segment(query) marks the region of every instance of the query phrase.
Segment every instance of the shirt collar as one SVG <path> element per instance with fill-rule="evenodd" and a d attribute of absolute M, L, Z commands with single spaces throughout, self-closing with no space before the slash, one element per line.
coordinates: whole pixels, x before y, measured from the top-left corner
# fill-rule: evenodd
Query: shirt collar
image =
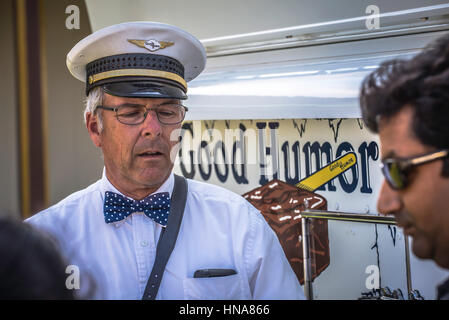
<path fill-rule="evenodd" d="M 127 196 L 126 196 L 122 193 L 111 183 L 107 177 L 105 168 L 104 166 L 100 184 L 101 184 L 100 188 L 103 195 L 106 191 L 109 191 L 114 192 L 123 196 L 129 199 L 133 199 Z M 169 176 L 159 188 L 154 192 L 148 195 L 148 196 L 156 193 L 164 192 L 168 192 L 171 198 L 172 191 L 173 193 L 174 183 L 174 174 L 172 171 Z"/>
<path fill-rule="evenodd" d="M 104 201 L 104 195 L 106 191 L 114 192 L 123 196 L 129 199 L 133 198 L 128 197 L 122 193 L 111 183 L 107 177 L 105 167 L 103 169 L 102 177 L 100 181 L 100 189 L 101 193 L 102 201 Z M 173 191 L 174 185 L 174 175 L 173 170 L 169 176 L 159 188 L 154 192 L 147 196 L 157 193 L 164 192 L 168 192 L 170 197 Z M 117 227 L 121 226 L 125 221 L 130 219 L 126 219 L 113 224 Z"/>

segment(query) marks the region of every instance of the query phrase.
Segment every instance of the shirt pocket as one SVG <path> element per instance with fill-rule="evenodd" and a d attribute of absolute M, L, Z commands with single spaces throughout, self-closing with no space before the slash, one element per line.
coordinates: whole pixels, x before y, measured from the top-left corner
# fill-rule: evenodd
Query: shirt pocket
<path fill-rule="evenodd" d="M 249 297 L 244 297 L 243 292 L 243 282 L 241 276 L 238 274 L 220 277 L 198 278 L 188 278 L 183 280 L 184 294 L 185 299 L 190 300 L 200 299 L 201 300 L 230 300 L 249 299 Z"/>

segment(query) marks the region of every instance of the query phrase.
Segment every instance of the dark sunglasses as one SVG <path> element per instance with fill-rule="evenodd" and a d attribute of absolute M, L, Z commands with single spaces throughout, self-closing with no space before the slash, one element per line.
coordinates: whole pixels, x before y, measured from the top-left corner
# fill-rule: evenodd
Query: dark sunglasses
<path fill-rule="evenodd" d="M 382 160 L 380 166 L 383 174 L 386 180 L 393 189 L 398 190 L 403 189 L 407 186 L 408 182 L 408 175 L 410 171 L 413 167 L 447 157 L 449 154 L 449 150 L 441 150 L 424 155 L 403 159 L 399 159 L 389 158 Z"/>

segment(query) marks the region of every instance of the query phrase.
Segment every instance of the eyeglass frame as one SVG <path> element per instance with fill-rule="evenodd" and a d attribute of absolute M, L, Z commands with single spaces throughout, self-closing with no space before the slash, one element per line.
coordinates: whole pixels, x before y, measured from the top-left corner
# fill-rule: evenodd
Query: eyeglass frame
<path fill-rule="evenodd" d="M 95 112 L 97 108 L 105 110 L 114 111 L 116 119 L 121 123 L 127 125 L 139 125 L 143 123 L 145 121 L 149 111 L 153 110 L 156 112 L 156 116 L 159 122 L 160 123 L 164 125 L 175 125 L 183 122 L 185 118 L 186 112 L 188 111 L 188 107 L 185 106 L 181 104 L 174 103 L 171 105 L 176 105 L 185 109 L 185 111 L 182 119 L 179 121 L 175 123 L 165 123 L 159 119 L 159 114 L 157 111 L 158 107 L 162 106 L 163 104 L 151 108 L 147 108 L 147 107 L 143 105 L 138 105 L 143 107 L 147 110 L 144 114 L 143 120 L 141 122 L 132 124 L 126 123 L 123 122 L 119 120 L 119 116 L 117 112 L 121 106 L 111 107 L 109 107 L 101 105 L 96 106 L 95 110 Z"/>
<path fill-rule="evenodd" d="M 422 155 L 401 159 L 389 158 L 383 159 L 379 165 L 386 181 L 394 190 L 402 190 L 406 188 L 408 184 L 407 174 L 413 167 L 417 166 L 438 160 L 443 159 L 449 156 L 449 150 L 445 149 L 441 149 L 433 152 Z M 388 163 L 397 163 L 398 165 L 399 173 L 402 181 L 402 186 L 395 186 L 389 177 L 391 177 L 388 170 Z"/>

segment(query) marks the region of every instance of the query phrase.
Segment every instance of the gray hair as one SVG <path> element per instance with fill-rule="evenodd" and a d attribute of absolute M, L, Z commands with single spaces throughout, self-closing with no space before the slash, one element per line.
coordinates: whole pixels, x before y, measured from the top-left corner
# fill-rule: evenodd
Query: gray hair
<path fill-rule="evenodd" d="M 102 120 L 102 116 L 101 112 L 97 112 L 96 107 L 102 104 L 104 93 L 101 87 L 96 87 L 90 91 L 86 99 L 85 103 L 84 118 L 85 123 L 86 121 L 86 117 L 87 113 L 91 113 L 93 115 L 97 115 L 98 119 L 99 132 L 100 131 L 101 132 L 103 128 Z"/>

